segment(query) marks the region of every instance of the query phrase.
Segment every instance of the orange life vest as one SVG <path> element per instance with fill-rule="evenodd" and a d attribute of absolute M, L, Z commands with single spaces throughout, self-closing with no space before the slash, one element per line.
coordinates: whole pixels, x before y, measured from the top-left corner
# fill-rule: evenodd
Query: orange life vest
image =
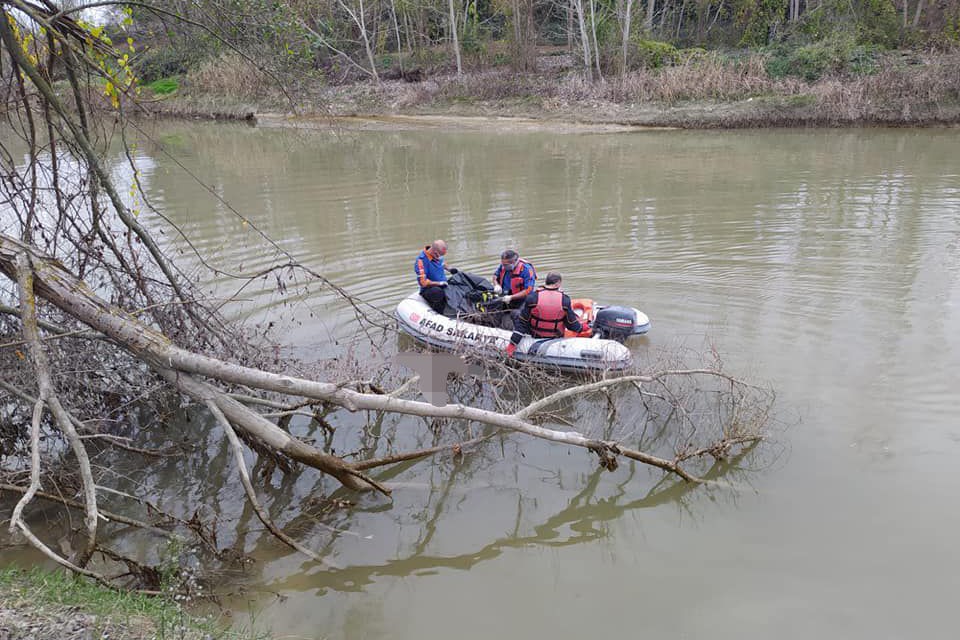
<path fill-rule="evenodd" d="M 566 314 L 563 304 L 563 293 L 558 289 L 539 289 L 537 304 L 530 311 L 530 323 L 532 334 L 536 337 L 559 337 L 563 336 L 564 321 Z"/>
<path fill-rule="evenodd" d="M 499 277 L 499 284 L 505 293 L 513 294 L 518 293 L 524 289 L 523 272 L 525 265 L 529 266 L 533 274 L 534 279 L 536 279 L 536 271 L 532 264 L 526 261 L 522 258 L 518 258 L 517 262 L 513 269 L 509 272 L 501 267 Z M 506 285 L 509 281 L 509 286 Z"/>

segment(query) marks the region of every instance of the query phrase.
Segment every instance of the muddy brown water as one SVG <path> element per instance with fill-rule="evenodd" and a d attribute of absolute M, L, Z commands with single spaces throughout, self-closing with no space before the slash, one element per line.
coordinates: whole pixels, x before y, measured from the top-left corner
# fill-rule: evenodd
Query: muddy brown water
<path fill-rule="evenodd" d="M 590 456 L 507 437 L 465 466 L 444 458 L 405 467 L 391 478 L 399 484 L 392 503 L 366 496 L 354 508 L 317 522 L 308 506 L 320 483 L 309 473 L 273 483 L 263 496 L 276 509 L 296 513 L 289 524 L 338 565 L 330 571 L 266 539 L 233 483 L 182 485 L 183 474 L 231 464 L 222 440 L 212 437 L 200 456 L 160 464 L 161 500 L 210 503 L 219 517 L 237 521 L 230 543 L 256 560 L 235 582 L 246 590 L 226 603 L 238 618 L 287 638 L 589 637 L 637 633 L 669 638 L 954 637 L 953 607 L 960 581 L 956 497 L 960 484 L 960 170 L 958 129 L 596 133 L 519 131 L 303 131 L 230 125 L 166 123 L 151 131 L 159 145 L 141 142 L 138 159 L 149 195 L 213 262 L 226 269 L 254 270 L 279 259 L 256 230 L 363 299 L 389 312 L 413 284 L 412 261 L 420 246 L 437 236 L 448 240 L 450 265 L 489 273 L 503 247 L 515 246 L 541 270 L 563 271 L 569 292 L 638 306 L 650 316 L 654 330 L 632 346 L 640 361 L 657 349 L 717 350 L 730 371 L 773 385 L 779 396 L 781 454 L 738 479 L 735 490 L 657 484 L 660 476 L 630 465 L 600 474 Z M 305 353 L 331 355 L 356 331 L 350 310 L 317 290 L 300 305 L 280 307 L 272 285 L 248 287 L 236 315 L 282 322 L 286 339 Z"/>

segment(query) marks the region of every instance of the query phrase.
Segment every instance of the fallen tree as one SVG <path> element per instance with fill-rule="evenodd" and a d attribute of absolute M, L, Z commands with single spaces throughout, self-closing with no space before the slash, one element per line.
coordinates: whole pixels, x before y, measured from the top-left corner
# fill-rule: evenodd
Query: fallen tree
<path fill-rule="evenodd" d="M 12 278 L 31 278 L 41 296 L 84 324 L 104 334 L 148 364 L 172 385 L 199 402 L 215 406 L 232 425 L 295 460 L 332 475 L 351 489 L 377 488 L 376 484 L 340 459 L 304 445 L 275 425 L 251 411 L 224 391 L 193 377 L 197 375 L 220 382 L 334 404 L 350 411 L 371 410 L 438 418 L 453 418 L 495 426 L 550 441 L 589 449 L 605 460 L 622 456 L 674 473 L 688 481 L 700 481 L 681 467 L 685 460 L 715 453 L 720 457 L 733 446 L 754 443 L 760 435 L 753 432 L 740 433 L 735 423 L 714 445 L 667 460 L 638 451 L 614 442 L 592 439 L 573 431 L 560 431 L 535 425 L 530 420 L 541 411 L 562 400 L 620 385 L 651 383 L 668 376 L 707 374 L 723 377 L 734 384 L 736 380 L 718 371 L 708 369 L 664 371 L 651 375 L 630 375 L 584 384 L 560 391 L 526 406 L 511 415 L 457 404 L 438 407 L 430 403 L 402 399 L 390 394 L 361 393 L 340 384 L 321 382 L 245 367 L 180 348 L 165 337 L 96 297 L 81 281 L 52 261 L 36 254 L 28 246 L 0 234 L 0 270 Z M 22 289 L 21 308 L 28 309 L 36 305 L 31 289 Z"/>
<path fill-rule="evenodd" d="M 259 391 L 280 394 L 297 407 L 317 401 L 352 411 L 362 410 L 461 420 L 491 426 L 560 444 L 584 448 L 596 454 L 604 468 L 615 469 L 620 456 L 671 472 L 688 482 L 703 482 L 684 465 L 705 457 L 721 460 L 733 452 L 760 440 L 768 406 L 752 407 L 750 416 L 736 412 L 729 414 L 716 438 L 700 446 L 679 450 L 671 460 L 632 448 L 620 441 L 592 438 L 580 433 L 548 428 L 534 423 L 538 416 L 560 402 L 622 386 L 658 384 L 671 377 L 710 376 L 725 380 L 733 389 L 749 387 L 719 371 L 709 369 L 667 370 L 647 375 L 627 375 L 568 387 L 507 413 L 457 404 L 442 406 L 402 398 L 395 394 L 356 391 L 347 384 L 311 380 L 244 366 L 184 349 L 157 331 L 97 297 L 88 286 L 54 260 L 9 236 L 0 235 L 0 271 L 20 284 L 20 307 L 26 340 L 30 345 L 41 394 L 34 406 L 34 440 L 39 428 L 38 412 L 46 405 L 52 410 L 57 425 L 73 444 L 84 482 L 87 513 L 88 544 L 78 566 L 87 561 L 95 546 L 97 511 L 89 470 L 84 470 L 84 455 L 69 417 L 50 389 L 47 369 L 36 327 L 37 296 L 105 337 L 151 367 L 154 372 L 180 392 L 207 406 L 220 422 L 235 452 L 243 486 L 259 517 L 270 530 L 295 549 L 313 555 L 277 529 L 257 501 L 233 430 L 242 433 L 248 441 L 332 476 L 351 490 L 377 490 L 389 495 L 389 489 L 363 472 L 379 464 L 352 464 L 294 438 L 275 423 L 241 403 L 229 390 L 243 387 L 248 395 Z M 11 522 L 26 532 L 20 513 L 33 494 L 28 490 L 15 512 Z M 412 452 L 382 460 L 384 465 L 438 452 L 436 448 L 428 452 Z M 39 458 L 33 458 L 31 488 L 35 490 L 38 479 Z"/>

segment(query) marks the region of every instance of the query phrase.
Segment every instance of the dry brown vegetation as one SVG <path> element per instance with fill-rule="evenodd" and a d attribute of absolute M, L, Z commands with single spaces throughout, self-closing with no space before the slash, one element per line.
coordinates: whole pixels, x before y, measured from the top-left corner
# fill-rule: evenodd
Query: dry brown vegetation
<path fill-rule="evenodd" d="M 960 53 L 929 57 L 919 65 L 906 67 L 887 63 L 875 74 L 854 79 L 830 78 L 813 85 L 811 93 L 816 97 L 816 109 L 825 123 L 864 122 L 918 123 L 956 120 L 957 103 L 960 98 Z"/>
<path fill-rule="evenodd" d="M 185 85 L 195 93 L 219 96 L 228 96 L 241 99 L 254 99 L 279 94 L 274 78 L 259 70 L 247 60 L 236 54 L 229 53 L 205 62 L 186 76 Z"/>
<path fill-rule="evenodd" d="M 907 64 L 894 54 L 882 59 L 875 73 L 863 75 L 829 75 L 812 82 L 791 76 L 773 79 L 766 70 L 764 56 L 756 53 L 733 61 L 710 52 L 673 66 L 635 71 L 599 82 L 590 82 L 567 66 L 554 66 L 548 71 L 520 74 L 504 68 L 473 72 L 458 78 L 453 74 L 431 76 L 423 82 L 385 81 L 378 86 L 368 82 L 332 86 L 300 79 L 292 103 L 270 86 L 272 80 L 237 57 L 225 57 L 216 65 L 208 65 L 189 75 L 182 94 L 157 105 L 155 109 L 176 115 L 203 113 L 228 118 L 257 111 L 290 110 L 300 114 L 349 115 L 417 114 L 526 116 L 576 121 L 690 127 L 718 127 L 869 124 L 903 125 L 954 122 L 960 118 L 960 51 L 914 56 Z"/>

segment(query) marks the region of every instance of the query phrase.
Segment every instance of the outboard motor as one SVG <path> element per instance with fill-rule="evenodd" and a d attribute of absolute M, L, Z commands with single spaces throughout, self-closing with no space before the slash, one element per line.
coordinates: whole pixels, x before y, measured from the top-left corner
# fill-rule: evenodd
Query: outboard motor
<path fill-rule="evenodd" d="M 619 306 L 609 306 L 601 309 L 596 315 L 593 322 L 594 333 L 605 339 L 611 339 L 623 343 L 633 333 L 636 323 L 636 317 L 633 309 Z"/>

